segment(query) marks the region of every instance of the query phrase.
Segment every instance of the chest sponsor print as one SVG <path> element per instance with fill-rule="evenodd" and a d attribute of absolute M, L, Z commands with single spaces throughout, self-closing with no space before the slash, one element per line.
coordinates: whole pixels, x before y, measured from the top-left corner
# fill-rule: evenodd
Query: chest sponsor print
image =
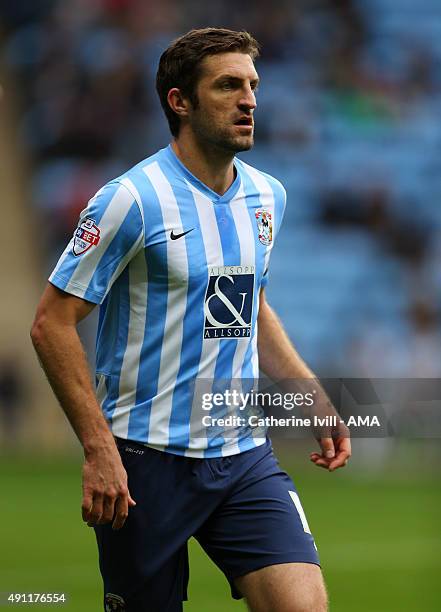
<path fill-rule="evenodd" d="M 204 302 L 204 339 L 235 339 L 251 336 L 254 290 L 255 266 L 210 266 L 209 271 L 209 279 Z"/>

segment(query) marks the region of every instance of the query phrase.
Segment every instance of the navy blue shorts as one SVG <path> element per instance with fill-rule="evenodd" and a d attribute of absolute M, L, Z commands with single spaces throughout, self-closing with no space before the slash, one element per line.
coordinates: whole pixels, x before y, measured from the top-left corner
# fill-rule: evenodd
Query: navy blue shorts
<path fill-rule="evenodd" d="M 187 599 L 187 587 L 189 575 L 187 541 L 193 535 L 208 555 L 222 571 L 230 583 L 233 598 L 241 597 L 234 584 L 235 578 L 269 565 L 292 562 L 319 563 L 318 555 L 294 486 L 288 475 L 279 467 L 269 440 L 263 445 L 239 454 L 220 458 L 200 459 L 181 456 L 155 450 L 131 441 L 116 440 L 128 477 L 129 490 L 137 505 L 129 510 L 129 516 L 122 530 L 113 531 L 110 525 L 97 526 L 95 530 L 99 549 L 100 568 L 104 583 L 105 610 L 125 610 L 129 612 L 178 612 L 182 610 L 182 601 Z"/>

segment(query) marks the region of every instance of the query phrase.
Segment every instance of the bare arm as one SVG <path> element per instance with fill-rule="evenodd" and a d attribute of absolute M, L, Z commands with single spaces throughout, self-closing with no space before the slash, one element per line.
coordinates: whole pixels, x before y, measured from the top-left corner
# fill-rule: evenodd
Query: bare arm
<path fill-rule="evenodd" d="M 31 332 L 32 342 L 51 385 L 84 450 L 82 516 L 89 525 L 106 523 L 113 520 L 113 529 L 122 528 L 128 513 L 128 507 L 135 505 L 128 491 L 127 478 L 116 444 L 99 406 L 90 377 L 87 360 L 75 326 L 92 311 L 94 304 L 68 294 L 48 283 L 39 304 Z"/>
<path fill-rule="evenodd" d="M 297 379 L 317 379 L 314 374 L 302 359 L 294 347 L 273 310 L 266 301 L 264 291 L 261 289 L 258 320 L 258 349 L 260 369 L 273 381 L 287 381 Z M 332 471 L 337 468 L 346 465 L 352 451 L 347 426 L 339 425 L 338 435 L 333 437 L 323 436 L 318 439 L 323 453 L 311 453 L 311 460 L 317 465 Z M 318 396 L 317 401 L 327 406 L 336 414 L 325 393 L 321 387 L 317 384 Z"/>

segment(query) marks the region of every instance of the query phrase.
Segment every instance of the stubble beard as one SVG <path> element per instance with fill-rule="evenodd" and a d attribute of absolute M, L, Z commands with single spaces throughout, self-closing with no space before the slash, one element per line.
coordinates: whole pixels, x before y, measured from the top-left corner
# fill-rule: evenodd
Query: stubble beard
<path fill-rule="evenodd" d="M 228 128 L 218 127 L 211 122 L 208 116 L 204 116 L 200 112 L 199 116 L 192 121 L 192 129 L 198 140 L 218 149 L 233 154 L 249 150 L 254 146 L 254 137 L 253 133 L 248 136 L 234 136 Z"/>

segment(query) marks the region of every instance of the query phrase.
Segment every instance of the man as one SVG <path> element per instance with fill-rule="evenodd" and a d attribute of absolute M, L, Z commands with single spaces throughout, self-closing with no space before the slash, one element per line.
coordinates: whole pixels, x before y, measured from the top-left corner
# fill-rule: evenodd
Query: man
<path fill-rule="evenodd" d="M 192 31 L 175 41 L 161 56 L 157 77 L 157 90 L 173 136 L 172 144 L 101 188 L 82 213 L 77 230 L 55 268 L 40 303 L 31 336 L 48 378 L 84 449 L 82 519 L 95 528 L 107 610 L 163 612 L 182 610 L 188 578 L 187 541 L 193 534 L 229 580 L 234 598 L 245 597 L 251 610 L 269 612 L 326 611 L 326 595 L 315 546 L 292 480 L 279 468 L 268 439 L 261 437 L 250 427 L 203 427 L 200 407 L 194 399 L 194 381 L 210 381 L 214 390 L 219 381 L 256 380 L 260 368 L 273 380 L 314 377 L 297 354 L 264 297 L 269 257 L 285 206 L 285 191 L 278 181 L 236 159 L 235 154 L 253 146 L 255 95 L 259 79 L 253 63 L 258 53 L 257 43 L 248 33 L 211 28 Z M 76 326 L 97 304 L 101 304 L 97 342 L 96 393 L 92 387 Z M 321 452 L 310 455 L 315 464 L 332 470 L 345 465 L 350 454 L 350 440 L 340 431 L 339 435 L 320 439 Z"/>

